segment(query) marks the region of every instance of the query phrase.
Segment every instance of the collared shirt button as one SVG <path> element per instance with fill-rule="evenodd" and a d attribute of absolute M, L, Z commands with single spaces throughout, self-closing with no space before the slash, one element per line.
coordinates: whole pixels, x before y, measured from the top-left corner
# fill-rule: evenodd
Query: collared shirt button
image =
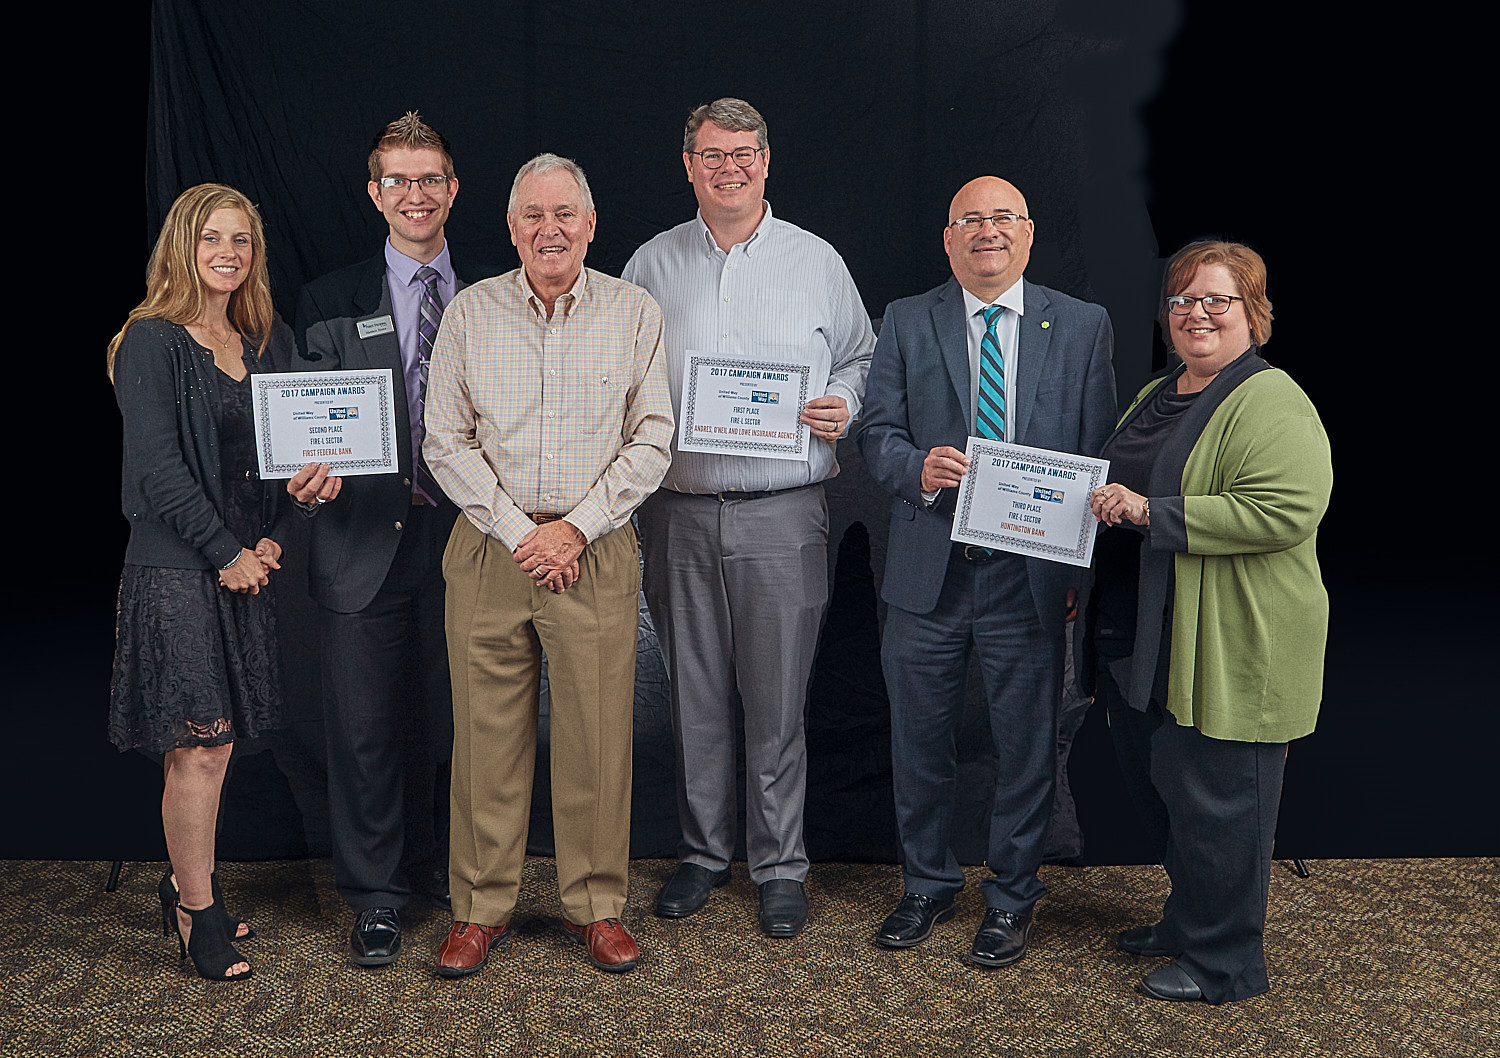
<path fill-rule="evenodd" d="M 554 377 L 557 375 L 556 369 L 549 369 L 549 376 Z"/>
<path fill-rule="evenodd" d="M 552 327 L 549 329 L 549 333 L 554 335 L 558 333 L 558 329 L 556 327 Z"/>
<path fill-rule="evenodd" d="M 553 455 L 549 453 L 545 455 L 545 459 L 549 461 L 553 459 Z"/>
<path fill-rule="evenodd" d="M 723 300 L 727 303 L 731 301 L 731 299 L 729 296 L 725 296 Z"/>

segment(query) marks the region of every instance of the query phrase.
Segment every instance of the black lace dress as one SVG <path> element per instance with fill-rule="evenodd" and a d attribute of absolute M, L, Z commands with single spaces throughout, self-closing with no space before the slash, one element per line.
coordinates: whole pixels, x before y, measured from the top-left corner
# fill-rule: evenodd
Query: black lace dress
<path fill-rule="evenodd" d="M 122 751 L 133 748 L 157 752 L 192 746 L 214 746 L 256 737 L 279 724 L 281 708 L 280 677 L 272 583 L 253 595 L 219 587 L 217 571 L 126 564 L 121 578 L 117 610 L 117 644 L 111 690 L 109 738 Z M 238 382 L 220 372 L 220 461 L 226 508 L 220 513 L 227 528 L 245 547 L 253 550 L 261 532 L 263 482 L 247 471 L 257 468 L 249 376 Z"/>

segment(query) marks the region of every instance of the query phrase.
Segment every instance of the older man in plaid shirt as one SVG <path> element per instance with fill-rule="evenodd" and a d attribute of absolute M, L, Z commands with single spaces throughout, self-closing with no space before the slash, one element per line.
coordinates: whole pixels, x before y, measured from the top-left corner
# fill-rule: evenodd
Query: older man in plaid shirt
<path fill-rule="evenodd" d="M 434 351 L 426 400 L 425 457 L 446 493 L 462 509 L 444 558 L 455 724 L 450 875 L 455 921 L 439 952 L 438 974 L 454 978 L 477 971 L 510 925 L 524 858 L 533 768 L 541 650 L 547 653 L 551 702 L 551 772 L 558 883 L 566 930 L 600 969 L 621 973 L 638 964 L 639 948 L 620 920 L 627 889 L 634 672 L 639 583 L 638 545 L 629 517 L 667 470 L 673 419 L 662 355 L 662 314 L 646 291 L 582 266 L 597 220 L 584 172 L 572 161 L 544 153 L 522 166 L 512 187 L 507 222 L 523 267 L 464 289 L 446 308 Z"/>

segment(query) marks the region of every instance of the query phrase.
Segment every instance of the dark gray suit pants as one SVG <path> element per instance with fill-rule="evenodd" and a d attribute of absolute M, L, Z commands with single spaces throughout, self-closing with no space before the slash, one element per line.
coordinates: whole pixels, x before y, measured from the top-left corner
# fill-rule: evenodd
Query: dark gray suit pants
<path fill-rule="evenodd" d="M 1038 616 L 1022 557 L 1001 553 L 985 564 L 971 564 L 954 552 L 934 611 L 920 615 L 890 606 L 883 637 L 882 662 L 891 705 L 893 778 L 905 890 L 944 902 L 963 889 L 964 875 L 952 850 L 952 828 L 957 779 L 957 741 L 963 718 L 965 680 L 971 650 L 981 665 L 998 763 L 986 861 L 993 875 L 983 881 L 986 906 L 1017 913 L 1026 912 L 1046 891 L 1037 875 L 1055 787 L 1057 715 L 1064 650 L 1063 628 L 1044 628 Z"/>
<path fill-rule="evenodd" d="M 457 510 L 451 503 L 438 507 L 412 507 L 388 575 L 372 602 L 360 612 L 345 614 L 320 606 L 325 727 L 327 737 L 329 810 L 336 889 L 356 911 L 375 906 L 404 907 L 414 890 L 407 870 L 446 866 L 446 791 L 435 791 L 438 764 L 452 756 L 452 710 L 444 627 L 444 584 L 440 562 Z"/>

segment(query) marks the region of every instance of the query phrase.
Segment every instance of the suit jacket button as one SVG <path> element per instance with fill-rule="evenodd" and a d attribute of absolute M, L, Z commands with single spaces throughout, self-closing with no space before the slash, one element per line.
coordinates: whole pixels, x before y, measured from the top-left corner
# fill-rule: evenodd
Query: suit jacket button
<path fill-rule="evenodd" d="M 412 485 L 411 479 L 407 478 L 403 478 L 403 485 L 409 487 Z"/>
<path fill-rule="evenodd" d="M 399 531 L 403 529 L 403 523 L 400 521 L 396 521 L 394 524 L 394 528 Z"/>

